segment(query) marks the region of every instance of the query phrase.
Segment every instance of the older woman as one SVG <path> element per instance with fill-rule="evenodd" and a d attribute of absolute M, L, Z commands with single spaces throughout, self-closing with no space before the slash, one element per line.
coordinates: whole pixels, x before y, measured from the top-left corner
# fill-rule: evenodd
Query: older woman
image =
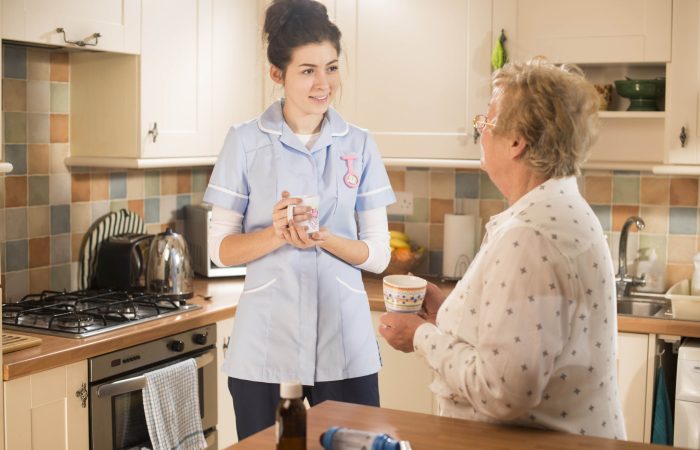
<path fill-rule="evenodd" d="M 440 415 L 476 420 L 514 423 L 623 440 L 626 436 L 616 384 L 616 336 L 615 283 L 612 261 L 600 223 L 579 192 L 575 178 L 596 135 L 598 101 L 595 90 L 576 68 L 551 65 L 542 59 L 522 64 L 508 64 L 492 76 L 492 95 L 487 114 L 475 118 L 474 125 L 481 138 L 483 168 L 508 201 L 509 209 L 490 218 L 482 245 L 468 271 L 446 299 L 434 285 L 429 285 L 422 315 L 388 313 L 381 317 L 380 333 L 395 348 L 405 352 L 416 351 L 436 372 L 431 388 L 437 397 Z"/>

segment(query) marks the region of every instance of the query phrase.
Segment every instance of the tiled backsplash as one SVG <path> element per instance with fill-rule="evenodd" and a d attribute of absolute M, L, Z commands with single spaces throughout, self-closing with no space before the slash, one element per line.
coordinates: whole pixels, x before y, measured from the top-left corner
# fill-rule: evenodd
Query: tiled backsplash
<path fill-rule="evenodd" d="M 646 227 L 641 233 L 632 227 L 628 241 L 628 260 L 632 262 L 639 248 L 655 248 L 659 257 L 666 266 L 666 286 L 670 285 L 681 279 L 691 277 L 693 269 L 692 258 L 700 249 L 700 242 L 697 238 L 699 225 L 698 214 L 699 182 L 697 177 L 660 176 L 636 172 L 587 171 L 579 179 L 579 188 L 599 218 L 608 239 L 616 267 L 621 226 L 627 217 L 637 215 L 645 219 Z M 416 244 L 430 249 L 429 259 L 421 270 L 434 274 L 442 273 L 442 250 L 444 246 L 443 231 L 444 213 L 479 213 L 483 226 L 490 216 L 508 208 L 504 198 L 485 173 L 473 170 L 421 169 L 389 170 L 390 179 L 395 190 L 414 193 L 414 213 L 412 217 L 390 216 L 390 228 L 405 231 Z"/>
<path fill-rule="evenodd" d="M 3 59 L 2 98 L 4 159 L 13 164 L 13 172 L 0 178 L 0 219 L 0 241 L 2 245 L 3 294 L 6 301 L 13 301 L 30 292 L 39 292 L 45 289 L 76 289 L 79 252 L 84 233 L 94 221 L 108 212 L 126 208 L 135 211 L 144 218 L 147 233 L 158 233 L 170 224 L 181 231 L 183 205 L 200 202 L 212 168 L 152 170 L 116 170 L 67 168 L 63 161 L 70 151 L 70 67 L 67 53 L 10 45 L 3 45 Z"/>
<path fill-rule="evenodd" d="M 114 170 L 67 168 L 63 161 L 70 151 L 70 67 L 67 53 L 10 45 L 3 47 L 3 139 L 5 160 L 14 164 L 13 172 L 0 178 L 0 239 L 3 257 L 3 291 L 6 301 L 14 301 L 27 293 L 50 289 L 75 289 L 77 284 L 77 262 L 84 233 L 93 221 L 110 211 L 128 208 L 144 217 L 147 233 L 159 232 L 170 224 L 182 230 L 182 206 L 201 201 L 212 168 L 148 170 Z M 626 217 L 639 214 L 648 224 L 644 231 L 630 233 L 628 256 L 632 259 L 638 247 L 654 247 L 666 265 L 667 285 L 692 274 L 692 258 L 698 250 L 698 178 L 659 176 L 635 172 L 587 171 L 579 181 L 579 186 L 601 221 L 616 261 L 620 229 Z M 390 216 L 390 228 L 405 231 L 415 243 L 429 249 L 429 256 L 418 272 L 437 274 L 442 273 L 443 226 L 445 213 L 477 213 L 483 222 L 507 207 L 505 200 L 484 172 L 470 170 L 391 168 L 389 174 L 394 190 L 413 193 L 414 211 L 411 216 Z"/>

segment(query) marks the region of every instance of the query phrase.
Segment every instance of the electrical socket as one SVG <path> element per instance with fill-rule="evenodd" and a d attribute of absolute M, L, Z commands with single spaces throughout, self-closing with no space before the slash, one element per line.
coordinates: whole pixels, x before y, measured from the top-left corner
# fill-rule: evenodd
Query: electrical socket
<path fill-rule="evenodd" d="M 387 215 L 398 215 L 409 216 L 413 215 L 414 211 L 413 202 L 413 194 L 410 192 L 395 192 L 397 200 L 394 204 L 387 206 Z"/>

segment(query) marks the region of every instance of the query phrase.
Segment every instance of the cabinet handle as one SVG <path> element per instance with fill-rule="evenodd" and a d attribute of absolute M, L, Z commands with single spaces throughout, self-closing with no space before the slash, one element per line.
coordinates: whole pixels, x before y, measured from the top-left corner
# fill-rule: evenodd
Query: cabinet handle
<path fill-rule="evenodd" d="M 91 46 L 96 46 L 100 37 L 102 37 L 101 33 L 97 32 L 94 33 L 86 39 L 88 40 L 95 39 L 95 43 L 87 42 L 84 40 L 69 41 L 66 37 L 65 29 L 61 27 L 55 29 L 57 33 L 62 33 L 64 42 L 68 44 L 76 45 L 80 47 Z"/>
<path fill-rule="evenodd" d="M 230 337 L 226 337 L 223 341 L 223 342 L 222 346 L 223 350 L 227 350 L 229 346 L 230 341 Z"/>
<path fill-rule="evenodd" d="M 158 135 L 158 133 L 157 122 L 154 122 L 154 124 L 152 128 L 148 130 L 148 135 L 152 135 L 153 143 L 155 143 L 157 139 Z"/>
<path fill-rule="evenodd" d="M 86 383 L 82 383 L 81 389 L 80 389 L 75 392 L 75 396 L 81 399 L 82 408 L 86 408 L 86 403 L 88 398 L 88 394 L 87 387 Z"/>
<path fill-rule="evenodd" d="M 684 148 L 687 142 L 687 136 L 685 127 L 683 126 L 681 129 L 681 134 L 680 132 L 679 138 L 681 145 L 682 148 Z"/>

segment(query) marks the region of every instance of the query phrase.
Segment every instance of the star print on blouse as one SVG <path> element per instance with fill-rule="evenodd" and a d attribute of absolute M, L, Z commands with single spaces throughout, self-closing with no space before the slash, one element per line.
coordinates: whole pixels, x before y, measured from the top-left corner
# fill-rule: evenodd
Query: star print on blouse
<path fill-rule="evenodd" d="M 615 380 L 615 350 L 616 322 L 607 318 L 615 314 L 612 290 L 613 266 L 602 230 L 595 216 L 580 195 L 574 178 L 550 179 L 488 222 L 486 235 L 471 267 L 438 312 L 437 325 L 422 324 L 413 340 L 417 354 L 425 358 L 435 374 L 431 388 L 436 395 L 441 413 L 448 416 L 488 421 L 498 418 L 581 434 L 614 438 L 626 436 L 622 422 L 614 420 L 621 412 Z"/>

